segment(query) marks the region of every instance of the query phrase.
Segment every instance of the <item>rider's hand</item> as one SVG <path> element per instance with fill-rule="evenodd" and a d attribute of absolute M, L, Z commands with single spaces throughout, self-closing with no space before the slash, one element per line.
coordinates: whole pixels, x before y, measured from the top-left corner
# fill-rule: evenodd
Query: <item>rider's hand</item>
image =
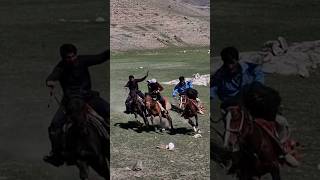
<path fill-rule="evenodd" d="M 53 81 L 47 81 L 46 84 L 46 86 L 53 89 L 56 83 Z"/>

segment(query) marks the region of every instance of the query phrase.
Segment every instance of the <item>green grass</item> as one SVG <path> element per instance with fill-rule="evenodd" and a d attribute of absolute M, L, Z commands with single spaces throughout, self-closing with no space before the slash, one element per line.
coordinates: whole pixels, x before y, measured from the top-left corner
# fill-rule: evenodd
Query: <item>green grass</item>
<path fill-rule="evenodd" d="M 126 115 L 121 112 L 124 110 L 124 103 L 127 93 L 123 88 L 127 81 L 130 74 L 133 74 L 137 78 L 143 77 L 147 70 L 151 70 L 148 78 L 155 78 L 160 82 L 169 81 L 173 79 L 177 79 L 181 74 L 187 77 L 191 77 L 193 73 L 209 74 L 209 57 L 207 53 L 207 48 L 194 48 L 188 49 L 186 53 L 182 53 L 184 49 L 167 49 L 144 51 L 133 51 L 112 56 L 111 63 L 111 127 L 111 164 L 114 177 L 119 177 L 133 179 L 132 175 L 135 174 L 144 179 L 148 179 L 157 177 L 160 179 L 188 179 L 192 178 L 203 179 L 208 179 L 209 175 L 209 121 L 208 114 L 199 118 L 199 127 L 201 128 L 203 137 L 196 139 L 191 135 L 180 133 L 174 135 L 154 133 L 154 131 L 148 132 L 143 131 L 139 133 L 132 129 L 126 129 L 114 124 L 120 123 L 125 126 L 130 121 L 134 121 L 133 115 Z M 170 112 L 173 119 L 173 124 L 175 128 L 191 130 L 191 128 L 176 112 Z M 209 91 L 208 87 L 195 86 L 199 92 L 200 96 L 208 110 L 209 107 Z M 127 167 L 131 167 L 136 160 L 142 160 L 144 168 L 141 173 L 134 173 L 122 170 Z M 155 148 L 157 145 L 170 143 L 168 142 L 173 142 L 176 146 L 178 150 L 171 152 Z M 169 86 L 165 85 L 163 95 L 170 97 L 173 86 Z M 146 82 L 141 82 L 140 88 L 144 93 L 147 89 Z M 138 69 L 141 65 L 144 69 Z"/>

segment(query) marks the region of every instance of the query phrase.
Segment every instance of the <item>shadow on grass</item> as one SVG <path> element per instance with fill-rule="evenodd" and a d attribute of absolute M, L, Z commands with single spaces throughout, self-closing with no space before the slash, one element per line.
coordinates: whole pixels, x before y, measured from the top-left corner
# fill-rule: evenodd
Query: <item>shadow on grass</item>
<path fill-rule="evenodd" d="M 115 123 L 114 126 L 118 126 L 123 129 L 129 130 L 130 129 L 138 133 L 147 132 L 154 132 L 162 134 L 161 132 L 156 131 L 156 127 L 159 129 L 162 129 L 158 126 L 149 126 L 150 127 L 145 126 L 139 122 L 135 121 L 129 121 L 125 123 Z M 188 128 L 190 129 L 182 127 L 184 128 L 174 128 L 174 129 L 172 132 L 171 130 L 167 131 L 166 132 L 171 135 L 182 134 L 189 135 L 193 135 L 194 133 L 194 131 L 190 128 Z"/>
<path fill-rule="evenodd" d="M 183 110 L 177 106 L 173 104 L 171 104 L 171 111 L 173 111 L 179 113 L 179 114 L 183 112 Z"/>

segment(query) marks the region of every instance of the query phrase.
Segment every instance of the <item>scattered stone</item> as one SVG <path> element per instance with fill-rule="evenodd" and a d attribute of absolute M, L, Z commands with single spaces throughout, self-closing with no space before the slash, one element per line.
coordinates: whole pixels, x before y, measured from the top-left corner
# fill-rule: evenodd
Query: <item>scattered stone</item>
<path fill-rule="evenodd" d="M 167 149 L 171 151 L 175 149 L 175 145 L 171 142 L 166 146 Z"/>

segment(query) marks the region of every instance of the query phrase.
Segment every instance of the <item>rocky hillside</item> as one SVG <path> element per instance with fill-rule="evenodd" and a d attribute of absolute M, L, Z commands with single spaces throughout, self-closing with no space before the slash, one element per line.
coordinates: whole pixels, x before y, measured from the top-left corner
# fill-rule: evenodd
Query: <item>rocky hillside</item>
<path fill-rule="evenodd" d="M 210 31 L 209 27 L 210 23 L 209 10 L 209 0 L 157 0 L 111 0 L 111 49 L 114 51 L 124 51 L 134 49 L 150 49 L 174 46 L 208 46 L 210 39 Z"/>

